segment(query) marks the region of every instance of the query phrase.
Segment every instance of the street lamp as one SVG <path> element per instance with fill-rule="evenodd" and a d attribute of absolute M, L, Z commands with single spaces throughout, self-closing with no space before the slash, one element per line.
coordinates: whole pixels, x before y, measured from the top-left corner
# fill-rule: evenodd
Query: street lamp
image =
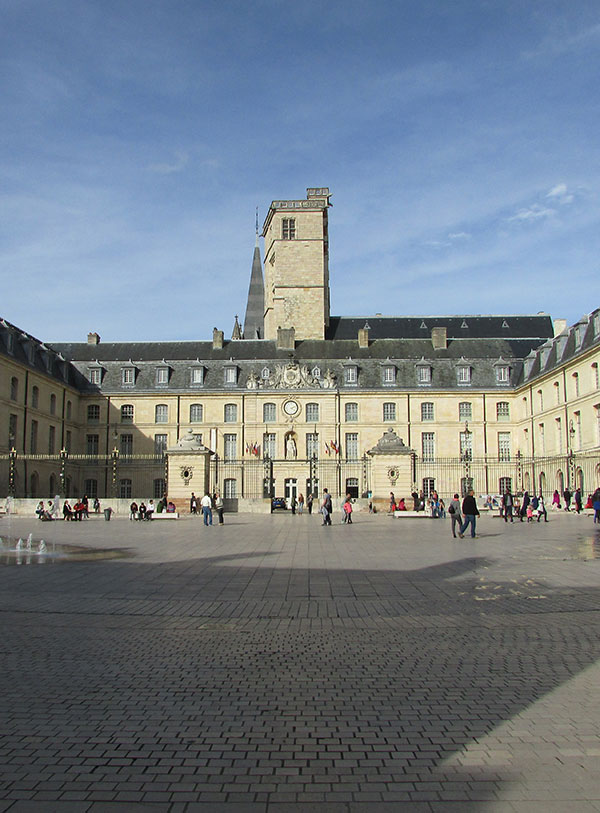
<path fill-rule="evenodd" d="M 63 497 L 66 497 L 66 463 L 68 456 L 68 452 L 64 445 L 59 454 L 60 456 L 60 492 Z"/>
<path fill-rule="evenodd" d="M 464 481 L 463 496 L 467 495 L 471 487 L 470 465 L 472 459 L 471 440 L 472 433 L 469 428 L 468 421 L 465 421 L 464 436 L 463 461 L 464 463 Z"/>

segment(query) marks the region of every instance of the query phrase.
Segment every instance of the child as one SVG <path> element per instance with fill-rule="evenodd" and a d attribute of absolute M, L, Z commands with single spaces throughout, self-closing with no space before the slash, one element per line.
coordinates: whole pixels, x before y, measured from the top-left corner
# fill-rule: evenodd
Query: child
<path fill-rule="evenodd" d="M 533 504 L 529 503 L 526 510 L 527 521 L 528 523 L 532 521 L 533 517 Z"/>
<path fill-rule="evenodd" d="M 343 507 L 345 514 L 345 522 L 348 524 L 352 524 L 352 506 L 349 495 L 345 501 Z"/>

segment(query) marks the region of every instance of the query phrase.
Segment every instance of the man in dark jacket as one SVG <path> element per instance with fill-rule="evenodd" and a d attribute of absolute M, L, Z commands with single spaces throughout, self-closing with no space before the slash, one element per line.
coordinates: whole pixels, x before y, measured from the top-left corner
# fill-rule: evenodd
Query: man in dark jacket
<path fill-rule="evenodd" d="M 463 500 L 462 507 L 462 512 L 464 519 L 463 523 L 460 528 L 459 537 L 463 538 L 465 531 L 469 524 L 471 524 L 471 538 L 476 538 L 476 518 L 479 514 L 476 503 L 473 490 L 470 490 Z"/>

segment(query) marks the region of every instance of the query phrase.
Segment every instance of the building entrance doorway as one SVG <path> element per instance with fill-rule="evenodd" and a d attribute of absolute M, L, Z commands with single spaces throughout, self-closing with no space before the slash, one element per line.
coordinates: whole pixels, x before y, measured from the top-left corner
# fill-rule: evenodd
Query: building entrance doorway
<path fill-rule="evenodd" d="M 296 502 L 298 495 L 297 482 L 297 478 L 286 478 L 284 482 L 284 494 L 288 507 L 290 507 L 292 498 L 292 496 Z"/>

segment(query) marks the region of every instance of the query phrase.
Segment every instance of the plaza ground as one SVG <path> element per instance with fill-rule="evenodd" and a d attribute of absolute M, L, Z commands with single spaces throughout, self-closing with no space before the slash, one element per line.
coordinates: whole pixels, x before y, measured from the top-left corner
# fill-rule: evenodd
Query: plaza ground
<path fill-rule="evenodd" d="M 353 526 L 321 527 L 320 517 L 282 513 L 270 516 L 228 515 L 224 526 L 203 527 L 201 518 L 145 523 L 94 518 L 82 523 L 41 523 L 34 518 L 0 518 L 1 538 L 34 536 L 34 543 L 67 543 L 119 554 L 116 558 L 64 561 L 24 556 L 1 569 L 0 813 L 139 813 L 311 813 L 475 811 L 600 811 L 600 529 L 589 517 L 551 514 L 549 524 L 506 523 L 488 516 L 480 520 L 477 539 L 453 540 L 448 521 L 355 514 Z M 16 560 L 15 554 L 0 554 L 3 562 Z"/>

